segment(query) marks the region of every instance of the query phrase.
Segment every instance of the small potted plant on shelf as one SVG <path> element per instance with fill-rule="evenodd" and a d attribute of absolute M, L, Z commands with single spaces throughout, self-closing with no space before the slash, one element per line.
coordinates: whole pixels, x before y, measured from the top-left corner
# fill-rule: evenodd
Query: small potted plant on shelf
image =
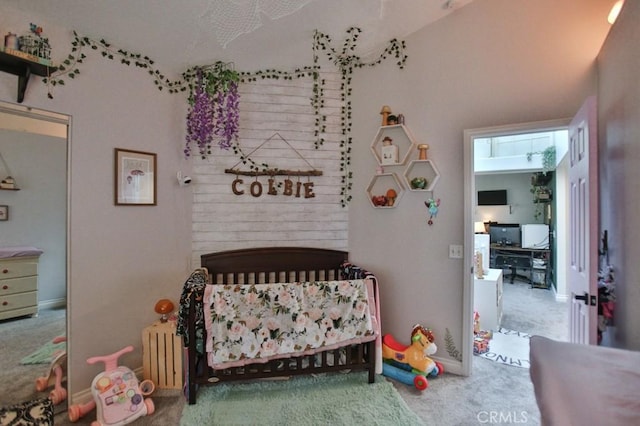
<path fill-rule="evenodd" d="M 427 179 L 424 177 L 414 177 L 410 182 L 412 188 L 415 189 L 424 189 L 427 187 L 428 183 Z"/>
<path fill-rule="evenodd" d="M 552 173 L 536 172 L 531 177 L 531 187 L 530 191 L 533 195 L 533 202 L 535 206 L 534 217 L 537 220 L 544 214 L 544 205 L 552 200 L 552 193 L 548 185 L 553 176 Z"/>

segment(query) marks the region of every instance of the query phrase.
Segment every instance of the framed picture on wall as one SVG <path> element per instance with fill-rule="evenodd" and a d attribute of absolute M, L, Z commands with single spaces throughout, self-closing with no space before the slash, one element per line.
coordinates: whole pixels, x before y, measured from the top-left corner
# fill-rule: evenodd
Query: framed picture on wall
<path fill-rule="evenodd" d="M 8 205 L 0 205 L 0 221 L 7 221 L 9 217 L 9 209 Z"/>
<path fill-rule="evenodd" d="M 156 154 L 152 153 L 116 148 L 115 151 L 115 205 L 154 206 L 157 204 L 156 197 L 156 186 L 157 182 L 156 163 Z"/>

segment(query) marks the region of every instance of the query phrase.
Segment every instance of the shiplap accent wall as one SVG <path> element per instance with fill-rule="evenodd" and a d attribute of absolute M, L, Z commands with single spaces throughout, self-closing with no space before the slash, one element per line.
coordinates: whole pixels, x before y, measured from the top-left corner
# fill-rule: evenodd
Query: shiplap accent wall
<path fill-rule="evenodd" d="M 342 173 L 340 169 L 342 131 L 340 118 L 341 104 L 340 94 L 341 74 L 323 72 L 321 77 L 324 81 L 324 105 L 321 112 L 326 116 L 325 141 L 317 150 L 314 146 L 316 116 L 311 105 L 313 82 L 311 77 L 284 80 L 266 79 L 240 85 L 240 119 L 239 144 L 246 155 L 255 150 L 250 156 L 258 165 L 265 162 L 272 168 L 291 170 L 307 170 L 316 169 L 322 171 L 322 176 L 300 177 L 301 182 L 313 181 L 314 199 L 282 195 L 283 186 L 278 187 L 278 195 L 268 195 L 268 176 L 257 177 L 264 187 L 261 197 L 251 196 L 249 185 L 257 178 L 246 176 L 238 176 L 245 182 L 237 188 L 245 191 L 245 195 L 234 195 L 231 184 L 237 175 L 225 173 L 225 169 L 250 170 L 231 149 L 227 151 L 214 147 L 211 157 L 204 160 L 195 154 L 193 161 L 192 267 L 199 267 L 201 255 L 209 252 L 254 247 L 279 246 L 307 246 L 347 250 L 348 240 L 348 208 L 341 206 Z M 283 183 L 287 176 L 276 176 L 276 182 Z M 296 183 L 298 177 L 290 177 Z"/>

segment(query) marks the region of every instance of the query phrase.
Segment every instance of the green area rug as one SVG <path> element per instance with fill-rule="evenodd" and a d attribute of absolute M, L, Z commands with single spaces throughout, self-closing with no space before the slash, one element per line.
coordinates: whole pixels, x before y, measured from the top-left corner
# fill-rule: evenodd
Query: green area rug
<path fill-rule="evenodd" d="M 347 374 L 330 374 L 314 376 L 295 377 L 288 380 L 266 380 L 247 383 L 221 384 L 200 388 L 197 394 L 197 404 L 184 406 L 180 425 L 184 426 L 217 425 L 351 425 L 360 424 L 404 426 L 425 424 L 420 418 L 410 410 L 393 385 L 382 376 L 376 376 L 376 382 L 369 385 L 366 373 L 356 372 Z"/>
<path fill-rule="evenodd" d="M 37 364 L 49 364 L 53 360 L 55 356 L 62 352 L 66 351 L 66 342 L 53 343 L 53 341 L 49 341 L 44 345 L 34 352 L 21 359 L 20 363 L 24 365 Z"/>

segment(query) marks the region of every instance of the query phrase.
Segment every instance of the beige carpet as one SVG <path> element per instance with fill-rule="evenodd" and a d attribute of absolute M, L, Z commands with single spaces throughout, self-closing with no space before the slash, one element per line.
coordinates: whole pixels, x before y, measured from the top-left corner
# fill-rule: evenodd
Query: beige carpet
<path fill-rule="evenodd" d="M 540 421 L 528 369 L 511 367 L 473 356 L 473 374 L 469 378 L 447 374 L 429 380 L 429 388 L 423 392 L 395 382 L 393 384 L 410 408 L 428 425 L 449 426 L 487 424 L 490 413 L 500 413 L 504 416 L 511 416 L 512 423 L 538 425 Z M 0 360 L 0 379 L 4 385 L 0 392 L 2 404 L 14 403 L 41 396 L 33 387 L 33 379 L 43 373 L 41 365 L 23 366 L 19 364 L 21 358 L 35 350 L 50 338 L 64 331 L 64 317 L 54 311 L 43 311 L 38 319 L 30 318 L 18 321 L 0 321 L 0 344 L 3 356 Z M 567 339 L 567 304 L 555 302 L 552 291 L 540 289 L 531 289 L 528 284 L 515 282 L 515 284 L 504 283 L 504 303 L 503 327 L 562 340 Z M 135 425 L 177 426 L 185 403 L 179 391 L 158 391 L 152 395 L 157 411 L 153 415 L 136 420 Z M 88 416 L 77 423 L 69 423 L 66 413 L 66 406 L 57 406 L 56 425 L 89 425 L 96 416 Z"/>

